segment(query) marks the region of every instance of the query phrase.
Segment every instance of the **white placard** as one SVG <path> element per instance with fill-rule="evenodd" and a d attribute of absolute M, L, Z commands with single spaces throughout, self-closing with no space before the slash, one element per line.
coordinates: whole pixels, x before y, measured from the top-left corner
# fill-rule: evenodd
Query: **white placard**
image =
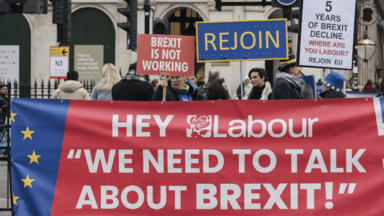
<path fill-rule="evenodd" d="M 53 56 L 50 59 L 50 76 L 53 77 L 66 77 L 66 75 L 68 71 L 68 65 L 69 65 L 67 56 L 63 57 L 59 57 Z"/>
<path fill-rule="evenodd" d="M 1 45 L 0 48 L 0 79 L 5 81 L 8 80 L 12 81 L 12 82 L 16 80 L 19 81 L 19 46 L 17 45 Z"/>
<path fill-rule="evenodd" d="M 352 68 L 355 14 L 356 0 L 303 0 L 301 20 L 301 30 L 298 59 L 299 66 L 316 67 L 323 68 L 352 69 Z"/>

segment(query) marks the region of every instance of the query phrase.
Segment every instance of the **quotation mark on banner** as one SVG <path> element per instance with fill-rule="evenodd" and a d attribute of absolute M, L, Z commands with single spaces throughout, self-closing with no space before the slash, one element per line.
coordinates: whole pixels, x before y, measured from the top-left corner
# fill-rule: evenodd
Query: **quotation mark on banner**
<path fill-rule="evenodd" d="M 339 190 L 339 194 L 344 194 L 347 187 L 349 184 L 348 190 L 348 194 L 352 194 L 353 193 L 356 186 L 356 183 L 341 183 L 340 186 Z M 332 200 L 333 194 L 333 183 L 331 182 L 327 182 L 325 183 L 326 189 L 326 199 L 328 200 Z M 325 207 L 328 209 L 332 209 L 333 207 L 333 203 L 331 202 L 326 202 Z"/>
<path fill-rule="evenodd" d="M 69 151 L 68 157 L 67 155 L 67 159 L 74 159 L 72 158 L 76 159 L 80 159 L 82 149 L 81 151 L 81 149 L 76 151 L 76 154 L 74 158 L 74 151 L 76 150 L 72 149 Z"/>

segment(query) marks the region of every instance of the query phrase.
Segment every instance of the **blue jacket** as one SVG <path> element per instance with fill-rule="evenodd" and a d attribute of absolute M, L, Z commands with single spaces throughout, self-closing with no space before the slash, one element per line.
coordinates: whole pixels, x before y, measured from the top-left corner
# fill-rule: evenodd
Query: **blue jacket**
<path fill-rule="evenodd" d="M 289 82 L 284 79 L 277 79 L 274 84 L 272 91 L 272 100 L 280 99 L 284 100 L 289 99 L 299 99 L 301 98 L 297 95 L 300 94 L 300 90 L 296 90 L 299 92 L 297 93 L 294 88 Z"/>

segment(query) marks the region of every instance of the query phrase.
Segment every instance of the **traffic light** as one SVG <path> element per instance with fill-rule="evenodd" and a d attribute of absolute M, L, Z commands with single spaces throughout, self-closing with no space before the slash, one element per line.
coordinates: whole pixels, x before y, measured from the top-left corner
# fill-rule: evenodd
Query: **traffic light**
<path fill-rule="evenodd" d="M 52 17 L 53 23 L 57 24 L 57 42 L 59 42 L 61 46 L 62 45 L 67 45 L 70 41 L 71 43 L 71 0 L 49 0 L 52 2 L 53 6 L 53 12 Z"/>
<path fill-rule="evenodd" d="M 154 20 L 153 23 L 153 29 L 152 34 L 161 34 L 168 35 L 169 33 L 169 21 L 167 20 Z"/>
<path fill-rule="evenodd" d="M 17 13 L 36 14 L 47 14 L 47 0 L 0 0 L 0 14 L 13 13 Z"/>
<path fill-rule="evenodd" d="M 292 10 L 292 17 L 296 19 L 299 19 L 300 21 L 300 10 Z M 300 26 L 298 25 L 300 24 L 293 24 L 292 27 L 292 32 L 295 33 L 299 33 Z"/>
<path fill-rule="evenodd" d="M 54 24 L 63 24 L 64 20 L 64 16 L 63 18 L 64 12 L 64 0 L 50 0 L 52 4 L 53 11 L 52 12 L 52 19 Z"/>
<path fill-rule="evenodd" d="M 23 13 L 34 14 L 47 14 L 47 0 L 28 0 L 23 6 Z"/>
<path fill-rule="evenodd" d="M 300 7 L 301 5 L 302 0 L 272 0 L 272 7 Z"/>
<path fill-rule="evenodd" d="M 127 31 L 127 49 L 136 50 L 137 48 L 137 4 L 138 6 L 137 0 L 124 0 L 128 3 L 126 8 L 118 8 L 118 12 L 127 17 L 127 22 L 117 24 L 120 28 L 126 31 Z"/>

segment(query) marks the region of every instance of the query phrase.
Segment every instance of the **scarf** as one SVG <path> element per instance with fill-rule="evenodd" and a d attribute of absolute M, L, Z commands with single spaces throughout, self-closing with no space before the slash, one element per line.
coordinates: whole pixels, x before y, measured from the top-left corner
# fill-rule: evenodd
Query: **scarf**
<path fill-rule="evenodd" d="M 147 81 L 145 78 L 139 75 L 131 75 L 127 73 L 122 79 L 124 79 L 130 81 L 135 80 L 145 82 Z"/>
<path fill-rule="evenodd" d="M 196 90 L 196 88 L 190 81 L 186 81 L 185 86 L 179 89 L 174 88 L 173 85 L 170 85 L 170 87 L 174 90 L 175 90 L 179 97 L 180 101 L 193 101 L 193 94 Z M 190 93 L 190 88 L 194 88 L 193 89 L 192 93 Z"/>
<path fill-rule="evenodd" d="M 311 89 L 310 85 L 306 84 L 304 80 L 298 78 L 288 73 L 283 72 L 279 72 L 276 74 L 276 78 L 279 79 L 284 79 L 290 83 L 296 89 L 298 89 L 299 93 L 300 93 L 299 98 L 306 99 L 314 99 L 314 96 L 312 88 Z"/>

